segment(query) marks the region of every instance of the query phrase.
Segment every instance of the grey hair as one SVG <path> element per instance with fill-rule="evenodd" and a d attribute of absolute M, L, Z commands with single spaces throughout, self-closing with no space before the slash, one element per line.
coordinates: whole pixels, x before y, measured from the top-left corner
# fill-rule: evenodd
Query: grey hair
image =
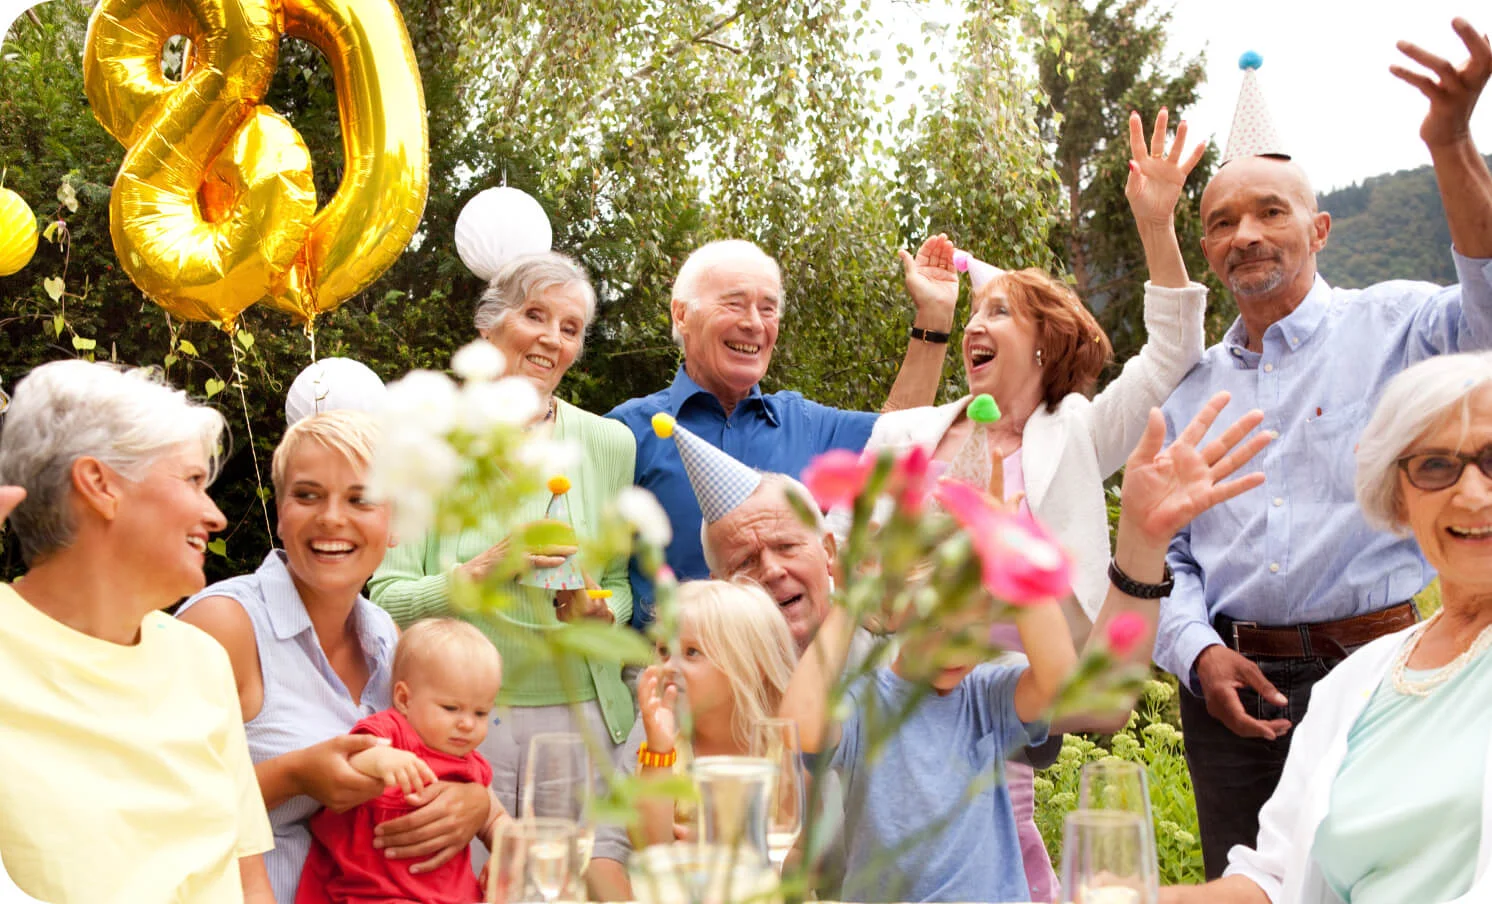
<path fill-rule="evenodd" d="M 1418 438 L 1459 412 L 1463 432 L 1470 429 L 1470 397 L 1479 390 L 1492 385 L 1492 352 L 1438 355 L 1407 368 L 1388 383 L 1358 443 L 1356 453 L 1356 495 L 1365 518 L 1373 526 L 1405 536 L 1410 530 L 1403 519 L 1403 508 L 1398 479 L 1398 461 Z"/>
<path fill-rule="evenodd" d="M 813 515 L 812 529 L 817 537 L 821 539 L 828 531 L 827 523 L 817 503 L 806 486 L 798 480 L 789 475 L 773 472 L 762 472 L 762 482 L 750 496 L 754 497 L 765 492 L 771 492 L 776 488 L 783 496 L 784 506 L 788 493 L 797 497 Z M 700 536 L 702 549 L 706 563 L 712 573 L 726 578 L 731 576 L 721 574 L 718 568 L 718 561 L 711 547 L 708 536 L 709 524 L 701 519 Z"/>
<path fill-rule="evenodd" d="M 81 457 L 94 457 L 130 481 L 142 479 L 156 459 L 182 443 L 198 442 L 209 463 L 209 480 L 216 477 L 225 422 L 218 410 L 189 399 L 185 392 L 173 388 L 153 369 L 127 369 L 106 363 L 67 359 L 39 366 L 18 383 L 0 435 L 0 483 L 22 486 L 28 494 L 9 519 L 28 567 L 73 543 L 76 530 L 70 503 L 72 464 Z"/>
<path fill-rule="evenodd" d="M 712 269 L 723 264 L 747 261 L 762 261 L 768 264 L 781 286 L 781 271 L 778 262 L 753 242 L 740 239 L 710 241 L 693 251 L 680 267 L 673 286 L 672 299 L 685 302 L 686 310 L 692 311 L 699 305 L 699 284 Z M 675 324 L 672 329 L 672 339 L 677 346 L 683 348 L 683 336 Z M 785 306 L 785 297 L 779 303 Z"/>
<path fill-rule="evenodd" d="M 579 263 L 566 255 L 555 251 L 517 256 L 502 266 L 480 295 L 474 314 L 475 329 L 483 336 L 500 325 L 507 315 L 516 310 L 535 295 L 556 287 L 562 288 L 575 284 L 582 286 L 586 302 L 584 329 L 588 329 L 596 313 L 596 295 L 587 273 Z"/>

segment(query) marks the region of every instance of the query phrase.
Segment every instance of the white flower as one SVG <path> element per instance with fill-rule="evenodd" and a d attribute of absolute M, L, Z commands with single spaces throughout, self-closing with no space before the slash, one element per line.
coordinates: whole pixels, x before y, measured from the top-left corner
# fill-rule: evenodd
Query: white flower
<path fill-rule="evenodd" d="M 491 382 L 472 382 L 461 388 L 458 415 L 460 425 L 471 433 L 481 435 L 496 425 L 524 426 L 531 422 L 540 413 L 540 401 L 537 391 L 529 380 L 521 377 L 508 377 Z"/>
<path fill-rule="evenodd" d="M 579 464 L 582 456 L 581 448 L 576 442 L 568 440 L 534 439 L 523 443 L 514 455 L 518 461 L 532 468 L 543 470 L 546 475 L 565 474 Z"/>
<path fill-rule="evenodd" d="M 456 352 L 452 359 L 451 365 L 454 372 L 464 380 L 470 382 L 486 382 L 494 380 L 501 376 L 505 367 L 504 356 L 486 339 L 477 339 L 464 346 Z"/>
<path fill-rule="evenodd" d="M 645 542 L 658 547 L 666 546 L 672 538 L 671 524 L 666 513 L 651 492 L 635 486 L 623 489 L 617 496 L 616 505 L 618 513 L 634 527 Z"/>
<path fill-rule="evenodd" d="M 457 411 L 456 385 L 450 378 L 441 373 L 425 370 L 415 370 L 388 385 L 385 400 L 380 413 L 383 427 L 382 437 L 415 433 L 428 437 L 444 438 L 456 423 Z"/>
<path fill-rule="evenodd" d="M 369 482 L 374 497 L 391 503 L 396 532 L 407 538 L 417 537 L 429 528 L 435 512 L 435 501 L 454 486 L 461 472 L 462 459 L 444 438 L 411 430 L 384 432 L 375 454 Z"/>

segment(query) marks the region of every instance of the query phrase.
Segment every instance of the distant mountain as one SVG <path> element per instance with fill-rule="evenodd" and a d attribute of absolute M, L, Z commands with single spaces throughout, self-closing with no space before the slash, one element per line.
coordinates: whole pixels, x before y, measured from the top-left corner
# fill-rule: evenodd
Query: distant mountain
<path fill-rule="evenodd" d="M 1450 238 L 1432 168 L 1427 166 L 1368 178 L 1364 182 L 1317 196 L 1320 208 L 1332 213 L 1333 223 L 1328 245 L 1317 258 L 1320 272 L 1330 284 L 1346 287 L 1360 287 L 1391 279 L 1415 279 L 1447 284 L 1457 281 L 1449 252 Z"/>

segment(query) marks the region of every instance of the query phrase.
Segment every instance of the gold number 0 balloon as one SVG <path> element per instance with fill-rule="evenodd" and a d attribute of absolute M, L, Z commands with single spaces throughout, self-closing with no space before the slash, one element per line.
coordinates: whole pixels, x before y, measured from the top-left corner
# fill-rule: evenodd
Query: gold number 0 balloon
<path fill-rule="evenodd" d="M 127 149 L 111 198 L 111 232 L 122 266 L 139 287 L 166 310 L 184 319 L 232 322 L 242 310 L 259 301 L 308 320 L 362 290 L 394 261 L 413 235 L 422 215 L 428 181 L 428 149 L 421 84 L 406 32 L 393 0 L 102 0 L 92 16 L 85 52 L 85 87 L 96 117 Z M 309 153 L 285 119 L 259 103 L 270 85 L 282 33 L 306 38 L 331 60 L 337 88 L 344 154 L 344 175 L 335 197 L 317 213 Z M 191 39 L 194 58 L 180 83 L 168 81 L 161 72 L 160 57 L 167 39 L 179 33 Z"/>

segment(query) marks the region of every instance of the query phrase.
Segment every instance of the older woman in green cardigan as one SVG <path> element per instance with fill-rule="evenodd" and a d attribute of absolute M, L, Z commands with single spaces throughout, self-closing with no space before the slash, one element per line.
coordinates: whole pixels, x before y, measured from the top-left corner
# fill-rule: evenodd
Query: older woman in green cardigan
<path fill-rule="evenodd" d="M 480 528 L 454 537 L 415 537 L 391 551 L 370 582 L 371 598 L 402 626 L 425 616 L 452 614 L 471 619 L 492 641 L 504 659 L 504 680 L 495 711 L 496 719 L 481 750 L 494 767 L 493 788 L 509 811 L 516 814 L 522 795 L 530 738 L 538 732 L 581 731 L 610 745 L 615 762 L 629 771 L 642 735 L 634 732 L 634 702 L 616 664 L 574 657 L 558 666 L 528 641 L 534 632 L 560 630 L 566 620 L 589 617 L 627 624 L 632 606 L 625 558 L 611 563 L 593 579 L 612 594 L 604 603 L 590 601 L 583 590 L 552 591 L 516 582 L 512 587 L 515 605 L 499 614 L 469 615 L 451 610 L 449 588 L 457 570 L 478 582 L 505 556 L 509 535 L 516 525 L 545 517 L 546 498 L 529 499 L 510 523 L 488 518 Z M 572 260 L 555 252 L 519 257 L 502 268 L 482 294 L 475 313 L 476 329 L 504 355 L 508 375 L 527 377 L 539 392 L 541 416 L 530 429 L 560 441 L 569 441 L 583 450 L 579 464 L 567 471 L 569 511 L 579 538 L 596 529 L 604 505 L 632 482 L 636 442 L 627 427 L 586 412 L 553 397 L 555 387 L 581 351 L 585 332 L 595 312 L 595 294 L 584 271 Z M 590 879 L 593 887 L 612 898 L 625 891 L 626 838 L 621 830 L 598 829 Z M 557 567 L 564 559 L 536 556 L 530 560 L 535 567 Z"/>

